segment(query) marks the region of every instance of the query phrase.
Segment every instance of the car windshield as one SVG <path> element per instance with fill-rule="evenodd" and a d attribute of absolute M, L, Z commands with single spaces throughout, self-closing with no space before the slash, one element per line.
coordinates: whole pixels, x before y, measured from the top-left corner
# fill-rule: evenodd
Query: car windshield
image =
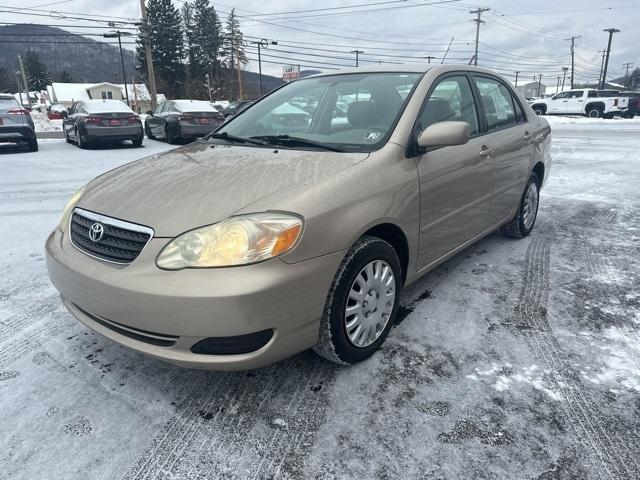
<path fill-rule="evenodd" d="M 384 145 L 416 84 L 423 74 L 417 73 L 357 73 L 317 77 L 296 81 L 276 91 L 253 105 L 221 128 L 216 133 L 242 138 L 263 140 L 267 145 L 278 144 L 285 146 L 308 148 L 330 147 L 342 151 L 373 151 Z"/>

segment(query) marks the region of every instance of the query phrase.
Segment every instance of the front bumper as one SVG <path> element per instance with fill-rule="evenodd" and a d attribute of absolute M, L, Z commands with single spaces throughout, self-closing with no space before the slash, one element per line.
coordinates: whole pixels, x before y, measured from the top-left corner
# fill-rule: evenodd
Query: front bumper
<path fill-rule="evenodd" d="M 147 355 L 185 367 L 219 370 L 245 370 L 267 365 L 314 346 L 317 341 L 320 320 L 330 285 L 345 252 L 341 252 L 293 264 L 277 259 L 242 267 L 167 271 L 157 268 L 154 259 L 169 239 L 153 238 L 135 261 L 126 266 L 111 264 L 89 257 L 71 245 L 67 236 L 56 229 L 46 241 L 47 264 L 51 280 L 60 293 L 68 310 L 83 323 L 104 336 Z M 273 330 L 273 335 L 265 346 L 249 353 L 222 355 L 194 354 L 191 347 L 206 338 L 233 337 L 256 333 L 265 330 Z M 124 335 L 104 324 L 103 319 L 134 331 L 150 332 L 160 338 L 173 337 L 177 340 L 172 346 L 160 346 Z"/>

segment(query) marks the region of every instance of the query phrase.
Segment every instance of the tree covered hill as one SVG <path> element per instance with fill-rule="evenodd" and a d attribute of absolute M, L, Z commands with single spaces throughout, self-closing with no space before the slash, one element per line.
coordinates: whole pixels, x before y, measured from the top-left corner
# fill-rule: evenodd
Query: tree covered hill
<path fill-rule="evenodd" d="M 52 81 L 61 81 L 65 70 L 74 82 L 87 83 L 109 82 L 122 83 L 122 77 L 119 51 L 117 45 L 109 44 L 79 35 L 70 34 L 65 30 L 59 28 L 30 24 L 0 26 L 0 64 L 6 68 L 10 80 L 15 84 L 15 72 L 19 70 L 18 55 L 25 56 L 28 50 L 34 50 L 46 66 Z M 124 49 L 125 63 L 128 78 L 135 74 L 135 52 Z"/>

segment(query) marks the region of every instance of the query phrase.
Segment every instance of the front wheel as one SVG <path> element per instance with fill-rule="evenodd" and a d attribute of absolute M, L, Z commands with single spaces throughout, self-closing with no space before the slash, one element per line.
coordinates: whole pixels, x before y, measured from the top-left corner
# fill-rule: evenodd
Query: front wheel
<path fill-rule="evenodd" d="M 350 249 L 338 270 L 329 291 L 320 325 L 319 339 L 314 349 L 316 353 L 333 362 L 343 364 L 353 364 L 369 358 L 383 343 L 394 322 L 398 307 L 399 296 L 402 285 L 402 272 L 398 256 L 394 248 L 387 242 L 376 237 L 364 236 Z"/>
<path fill-rule="evenodd" d="M 530 234 L 534 227 L 537 216 L 539 203 L 539 180 L 537 174 L 532 172 L 530 176 L 519 204 L 516 214 L 512 220 L 501 227 L 502 234 L 510 238 L 524 238 Z"/>

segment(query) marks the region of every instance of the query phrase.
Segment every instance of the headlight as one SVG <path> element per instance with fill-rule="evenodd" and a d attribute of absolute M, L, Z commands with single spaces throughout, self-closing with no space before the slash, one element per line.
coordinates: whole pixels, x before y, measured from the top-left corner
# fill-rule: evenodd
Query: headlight
<path fill-rule="evenodd" d="M 162 269 L 177 270 L 188 268 L 224 267 L 250 264 L 278 256 L 290 250 L 296 243 L 301 235 L 303 223 L 302 219 L 296 216 L 278 213 L 258 213 L 233 217 L 216 224 L 200 228 L 184 233 L 170 242 L 160 253 L 157 259 L 157 265 Z"/>
<path fill-rule="evenodd" d="M 59 231 L 64 232 L 68 225 L 72 212 L 85 190 L 85 187 L 83 187 L 75 193 L 70 199 L 64 209 L 59 225 Z"/>

